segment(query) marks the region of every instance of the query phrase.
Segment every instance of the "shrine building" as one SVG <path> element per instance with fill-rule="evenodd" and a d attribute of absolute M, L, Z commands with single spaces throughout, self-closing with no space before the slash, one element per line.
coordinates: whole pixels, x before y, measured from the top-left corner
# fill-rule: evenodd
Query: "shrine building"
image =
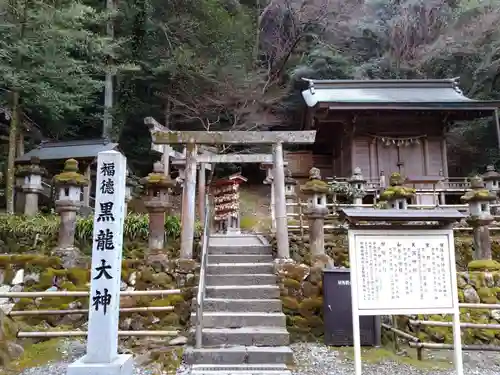
<path fill-rule="evenodd" d="M 286 158 L 293 176 L 298 178 L 306 177 L 311 166 L 318 167 L 324 177 L 348 178 L 353 174 L 354 168 L 359 167 L 367 183 L 368 190 L 376 190 L 395 171 L 406 177 L 418 190 L 438 181 L 450 181 L 445 134 L 455 122 L 493 116 L 496 120 L 497 136 L 499 131 L 496 113 L 500 101 L 480 101 L 467 98 L 460 89 L 455 79 L 411 80 L 317 80 L 307 79 L 309 87 L 301 93 L 305 103 L 301 129 L 317 129 L 316 143 L 308 149 L 286 153 Z M 461 194 L 466 186 L 460 186 L 456 194 Z"/>

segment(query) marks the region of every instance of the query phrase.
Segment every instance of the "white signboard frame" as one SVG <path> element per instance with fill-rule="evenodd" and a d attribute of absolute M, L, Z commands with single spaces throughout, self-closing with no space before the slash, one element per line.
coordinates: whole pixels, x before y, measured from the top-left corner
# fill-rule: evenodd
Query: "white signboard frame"
<path fill-rule="evenodd" d="M 389 230 L 373 229 L 348 229 L 352 310 L 354 351 L 355 357 L 355 375 L 361 375 L 362 370 L 361 361 L 360 316 L 431 314 L 452 314 L 455 366 L 457 375 L 463 375 L 462 351 L 458 293 L 457 288 L 454 238 L 452 229 L 432 229 L 424 230 L 402 229 Z M 415 283 L 419 285 L 434 284 L 433 272 L 437 272 L 436 268 L 432 266 L 429 280 L 427 280 L 422 268 L 426 267 L 425 272 L 429 273 L 428 264 L 434 264 L 433 257 L 439 256 L 440 261 L 445 265 L 438 270 L 439 274 L 444 273 L 444 277 L 439 277 L 441 297 L 428 298 L 432 294 L 428 291 L 422 299 L 422 294 L 415 298 L 414 291 L 402 291 L 405 298 L 393 298 L 392 286 L 396 277 L 407 280 L 405 272 L 415 273 L 415 268 L 400 268 L 399 255 L 411 257 L 412 253 L 405 251 L 404 248 L 417 248 L 422 245 L 430 250 L 429 257 L 413 253 L 414 258 L 409 258 L 418 270 L 419 276 Z M 383 272 L 374 275 L 373 266 L 376 261 Z M 375 250 L 377 243 L 384 243 L 386 247 Z M 367 243 L 371 243 L 373 247 L 368 251 L 363 248 Z M 436 242 L 440 252 L 431 251 L 436 248 Z M 415 274 L 410 277 L 417 278 Z M 397 269 L 393 268 L 397 264 Z"/>

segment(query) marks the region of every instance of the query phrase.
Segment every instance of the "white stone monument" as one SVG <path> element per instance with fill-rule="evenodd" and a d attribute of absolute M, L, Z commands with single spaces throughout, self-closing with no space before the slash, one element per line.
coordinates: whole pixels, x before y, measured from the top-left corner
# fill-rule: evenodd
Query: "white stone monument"
<path fill-rule="evenodd" d="M 463 217 L 457 210 L 386 210 L 366 209 L 362 210 L 344 209 L 341 214 L 349 221 L 349 253 L 355 364 L 355 375 L 361 375 L 362 368 L 361 363 L 360 316 L 432 314 L 452 314 L 456 375 L 463 375 L 459 304 L 457 287 L 453 230 L 451 224 Z M 417 222 L 422 225 L 409 225 Z"/>
<path fill-rule="evenodd" d="M 68 366 L 67 375 L 131 375 L 133 371 L 133 360 L 131 355 L 118 355 L 118 332 L 122 252 L 123 238 L 125 188 L 127 168 L 126 159 L 119 151 L 105 151 L 98 154 L 97 176 L 93 238 L 91 281 L 91 288 L 89 304 L 89 317 L 86 355 Z"/>

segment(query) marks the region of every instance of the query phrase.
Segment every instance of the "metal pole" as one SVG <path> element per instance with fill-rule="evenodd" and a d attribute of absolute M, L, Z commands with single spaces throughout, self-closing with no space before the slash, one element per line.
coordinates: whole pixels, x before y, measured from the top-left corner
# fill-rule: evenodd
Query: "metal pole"
<path fill-rule="evenodd" d="M 18 338 L 33 338 L 48 337 L 52 338 L 59 337 L 84 337 L 88 335 L 87 331 L 51 331 L 41 332 L 37 331 L 27 332 L 21 332 L 16 333 Z M 178 335 L 179 331 L 118 331 L 118 336 L 126 337 L 141 336 L 161 336 L 159 337 L 168 336 L 174 336 Z"/>
<path fill-rule="evenodd" d="M 89 310 L 87 309 L 75 309 L 71 310 L 29 310 L 11 311 L 7 315 L 11 317 L 20 316 L 29 316 L 52 315 L 67 315 L 88 314 Z M 120 313 L 152 312 L 169 311 L 174 311 L 174 306 L 165 306 L 163 307 L 145 307 L 123 308 L 119 309 Z"/>

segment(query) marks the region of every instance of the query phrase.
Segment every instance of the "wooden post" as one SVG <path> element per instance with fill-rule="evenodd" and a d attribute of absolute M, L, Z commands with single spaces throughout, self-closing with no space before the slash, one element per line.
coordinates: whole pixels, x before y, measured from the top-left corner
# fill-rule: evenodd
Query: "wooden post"
<path fill-rule="evenodd" d="M 196 160 L 197 146 L 193 142 L 187 145 L 184 186 L 183 193 L 182 219 L 181 244 L 181 259 L 192 259 L 194 237 L 195 221 L 196 180 Z"/>
<path fill-rule="evenodd" d="M 496 128 L 497 140 L 497 146 L 500 151 L 500 123 L 498 115 L 498 109 L 495 109 L 494 114 L 495 124 Z"/>
<path fill-rule="evenodd" d="M 273 180 L 275 192 L 276 233 L 278 249 L 278 257 L 283 259 L 284 258 L 290 258 L 288 235 L 288 227 L 286 211 L 285 190 L 285 179 L 283 153 L 283 146 L 282 142 L 276 142 L 273 147 L 274 169 L 274 173 Z"/>

